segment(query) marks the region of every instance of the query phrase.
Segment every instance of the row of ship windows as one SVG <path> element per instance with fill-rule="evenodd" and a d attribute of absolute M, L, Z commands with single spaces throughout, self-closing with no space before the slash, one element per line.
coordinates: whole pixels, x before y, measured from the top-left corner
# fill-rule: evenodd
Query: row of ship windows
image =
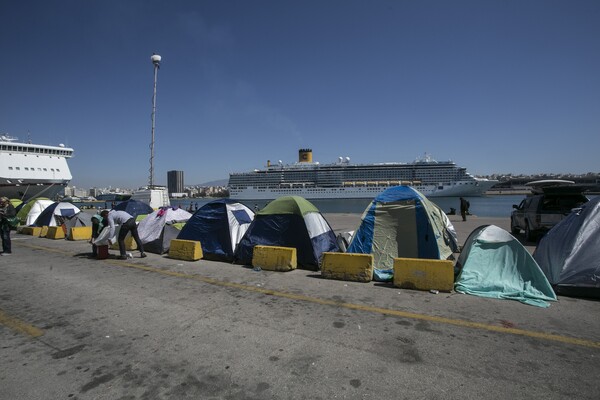
<path fill-rule="evenodd" d="M 4 145 L 0 145 L 0 149 L 4 151 L 15 152 L 33 153 L 44 154 L 50 154 L 67 156 L 72 154 L 72 152 L 68 150 L 63 150 L 40 148 L 35 148 L 18 146 Z"/>
<path fill-rule="evenodd" d="M 36 171 L 36 168 L 32 167 L 24 167 L 24 170 L 27 171 Z M 11 170 L 19 170 L 20 172 L 21 167 L 15 167 L 9 166 L 8 169 Z M 48 169 L 46 168 L 42 168 L 38 167 L 37 170 L 38 171 L 48 171 Z M 56 168 L 57 169 L 51 168 L 49 169 L 52 171 L 60 172 L 60 169 Z"/>

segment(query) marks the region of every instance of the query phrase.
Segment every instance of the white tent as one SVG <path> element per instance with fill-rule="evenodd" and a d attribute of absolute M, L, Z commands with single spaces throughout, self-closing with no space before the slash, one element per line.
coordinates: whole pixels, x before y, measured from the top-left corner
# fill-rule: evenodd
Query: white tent
<path fill-rule="evenodd" d="M 19 212 L 18 216 L 23 224 L 27 226 L 32 225 L 42 212 L 46 208 L 56 202 L 48 199 L 37 199 L 35 200 L 31 200 L 31 205 L 28 204 L 24 206 L 22 210 L 24 212 Z"/>
<path fill-rule="evenodd" d="M 167 207 L 161 207 L 144 218 L 138 225 L 138 232 L 141 241 L 144 245 L 144 250 L 155 253 L 162 254 L 169 250 L 171 240 L 176 238 L 180 231 L 182 224 L 189 220 L 192 214 L 182 209 Z"/>

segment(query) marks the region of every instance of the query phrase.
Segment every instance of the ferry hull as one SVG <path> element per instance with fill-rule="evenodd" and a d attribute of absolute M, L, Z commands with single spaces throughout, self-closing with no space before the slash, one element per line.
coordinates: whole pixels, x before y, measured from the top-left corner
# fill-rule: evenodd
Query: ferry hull
<path fill-rule="evenodd" d="M 373 198 L 390 186 L 371 186 L 328 188 L 258 188 L 250 186 L 242 189 L 230 189 L 230 198 L 242 200 L 269 200 L 284 196 L 289 196 L 296 195 L 308 199 L 369 199 Z M 457 182 L 450 185 L 413 185 L 412 187 L 419 191 L 428 197 L 444 197 L 463 196 L 468 197 L 481 196 L 494 185 L 497 181 L 481 180 L 479 181 Z"/>
<path fill-rule="evenodd" d="M 29 183 L 25 182 L 19 185 L 4 184 L 0 184 L 0 196 L 19 199 L 26 201 L 32 198 L 43 197 L 54 199 L 58 195 L 63 194 L 68 182 L 55 182 L 55 183 L 44 181 L 43 183 L 33 181 Z"/>

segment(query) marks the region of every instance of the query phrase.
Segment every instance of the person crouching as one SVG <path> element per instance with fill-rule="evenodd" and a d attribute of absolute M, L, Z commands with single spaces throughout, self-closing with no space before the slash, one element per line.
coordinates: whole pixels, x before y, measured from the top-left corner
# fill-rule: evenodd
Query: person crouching
<path fill-rule="evenodd" d="M 125 238 L 128 232 L 131 232 L 132 236 L 135 241 L 140 252 L 140 257 L 142 258 L 146 257 L 141 240 L 140 240 L 135 219 L 132 215 L 124 211 L 118 210 L 104 210 L 100 213 L 101 217 L 106 219 L 110 230 L 108 238 L 114 237 L 116 224 L 120 225 L 120 229 L 117 241 L 118 241 L 120 254 L 119 259 L 127 259 L 126 253 Z M 109 244 L 113 244 L 112 243 L 109 238 Z"/>

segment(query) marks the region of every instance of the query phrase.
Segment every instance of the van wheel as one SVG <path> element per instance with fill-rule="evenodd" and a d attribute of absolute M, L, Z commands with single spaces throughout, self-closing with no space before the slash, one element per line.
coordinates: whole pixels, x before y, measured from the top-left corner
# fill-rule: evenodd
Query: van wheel
<path fill-rule="evenodd" d="M 514 235 L 516 235 L 520 233 L 520 228 L 516 226 L 515 227 L 514 221 L 511 217 L 511 233 Z"/>
<path fill-rule="evenodd" d="M 535 240 L 535 238 L 533 232 L 531 231 L 528 223 L 526 223 L 525 230 L 525 240 L 529 242 L 531 242 Z"/>

